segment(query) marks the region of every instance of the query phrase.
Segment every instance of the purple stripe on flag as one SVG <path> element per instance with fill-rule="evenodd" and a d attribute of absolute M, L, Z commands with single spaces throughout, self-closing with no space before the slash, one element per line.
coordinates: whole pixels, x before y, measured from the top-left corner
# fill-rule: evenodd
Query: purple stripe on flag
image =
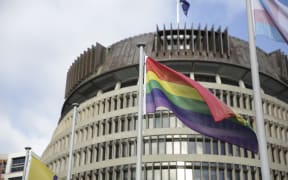
<path fill-rule="evenodd" d="M 146 106 L 147 112 L 155 112 L 156 107 L 165 107 L 169 109 L 174 112 L 175 116 L 182 121 L 185 125 L 194 130 L 202 134 L 235 144 L 248 149 L 254 152 L 258 152 L 258 148 L 257 139 L 255 133 L 249 127 L 243 126 L 237 123 L 230 119 L 226 119 L 223 121 L 215 123 L 212 116 L 210 115 L 198 113 L 182 109 L 170 102 L 163 92 L 158 89 L 154 89 L 148 94 L 146 94 Z"/>

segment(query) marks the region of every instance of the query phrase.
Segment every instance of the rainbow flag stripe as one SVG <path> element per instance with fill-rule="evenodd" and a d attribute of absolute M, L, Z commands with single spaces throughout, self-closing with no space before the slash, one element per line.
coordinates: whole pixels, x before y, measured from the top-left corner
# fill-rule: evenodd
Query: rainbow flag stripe
<path fill-rule="evenodd" d="M 195 81 L 178 72 L 177 72 L 170 68 L 155 61 L 151 57 L 146 57 L 146 112 L 151 113 L 156 111 L 157 107 L 165 107 L 172 111 L 178 119 L 179 119 L 188 127 L 204 135 L 225 141 L 248 149 L 254 152 L 258 152 L 258 145 L 257 138 L 253 130 L 249 125 L 248 122 L 232 111 L 229 107 L 219 100 L 208 90 Z"/>

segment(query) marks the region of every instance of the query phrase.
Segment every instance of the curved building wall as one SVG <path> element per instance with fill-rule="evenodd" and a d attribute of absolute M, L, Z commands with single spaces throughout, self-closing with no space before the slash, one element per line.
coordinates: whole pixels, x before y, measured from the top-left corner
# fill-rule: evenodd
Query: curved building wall
<path fill-rule="evenodd" d="M 90 64 L 94 60 L 100 63 L 93 70 L 84 72 L 75 79 L 76 75 L 83 70 L 84 65 L 72 74 L 75 63 L 69 68 L 66 87 L 66 99 L 63 105 L 62 114 L 57 127 L 54 132 L 50 142 L 43 154 L 42 158 L 47 165 L 61 177 L 66 177 L 72 118 L 72 110 L 70 106 L 72 102 L 80 102 L 76 132 L 73 168 L 73 179 L 93 180 L 100 179 L 135 179 L 136 153 L 136 125 L 138 120 L 137 113 L 137 81 L 138 74 L 137 59 L 139 55 L 135 46 L 138 41 L 146 42 L 146 52 L 171 67 L 198 81 L 234 110 L 248 120 L 256 130 L 251 83 L 247 48 L 247 43 L 229 36 L 227 31 L 202 30 L 186 29 L 172 29 L 164 30 L 138 36 L 121 41 L 107 48 L 100 47 L 105 53 L 94 58 L 87 58 L 81 61 Z M 259 155 L 225 142 L 206 137 L 186 127 L 168 109 L 160 109 L 156 113 L 147 115 L 142 119 L 143 123 L 143 179 L 210 179 L 261 179 Z M 260 63 L 262 82 L 271 84 L 264 87 L 262 93 L 265 124 L 271 173 L 271 179 L 288 179 L 288 109 L 287 98 L 288 86 L 286 81 L 288 68 L 279 66 L 279 62 L 287 66 L 287 57 L 279 52 L 268 55 L 258 49 L 258 55 L 269 63 L 269 68 Z M 276 68 L 272 73 L 271 68 Z M 270 63 L 271 59 L 276 61 Z"/>

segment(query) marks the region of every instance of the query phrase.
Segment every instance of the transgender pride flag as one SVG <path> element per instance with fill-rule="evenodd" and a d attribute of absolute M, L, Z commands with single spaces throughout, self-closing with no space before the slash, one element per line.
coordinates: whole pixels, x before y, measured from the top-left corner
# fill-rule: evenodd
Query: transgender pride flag
<path fill-rule="evenodd" d="M 288 0 L 253 0 L 254 17 L 255 23 L 255 34 L 258 35 L 265 35 L 274 40 L 288 43 Z"/>

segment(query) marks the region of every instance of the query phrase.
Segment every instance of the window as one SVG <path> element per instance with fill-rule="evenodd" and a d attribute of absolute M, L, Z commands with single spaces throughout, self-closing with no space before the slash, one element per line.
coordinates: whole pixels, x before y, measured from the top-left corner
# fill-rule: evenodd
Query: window
<path fill-rule="evenodd" d="M 191 154 L 195 154 L 196 152 L 196 147 L 195 140 L 193 139 L 189 139 L 188 146 L 188 153 Z"/>
<path fill-rule="evenodd" d="M 19 158 L 14 158 L 12 159 L 11 172 L 16 172 L 25 170 L 24 169 L 25 157 L 17 157 Z"/>
<path fill-rule="evenodd" d="M 205 154 L 211 154 L 211 148 L 210 143 L 210 139 L 206 139 L 205 142 Z"/>
<path fill-rule="evenodd" d="M 159 116 L 159 114 L 155 114 L 155 128 L 161 128 L 160 114 Z"/>
<path fill-rule="evenodd" d="M 165 113 L 163 114 L 162 115 L 163 128 L 169 128 L 169 121 L 168 114 Z"/>
<path fill-rule="evenodd" d="M 213 141 L 213 154 L 217 154 L 216 155 L 218 154 L 218 142 L 217 141 Z"/>

